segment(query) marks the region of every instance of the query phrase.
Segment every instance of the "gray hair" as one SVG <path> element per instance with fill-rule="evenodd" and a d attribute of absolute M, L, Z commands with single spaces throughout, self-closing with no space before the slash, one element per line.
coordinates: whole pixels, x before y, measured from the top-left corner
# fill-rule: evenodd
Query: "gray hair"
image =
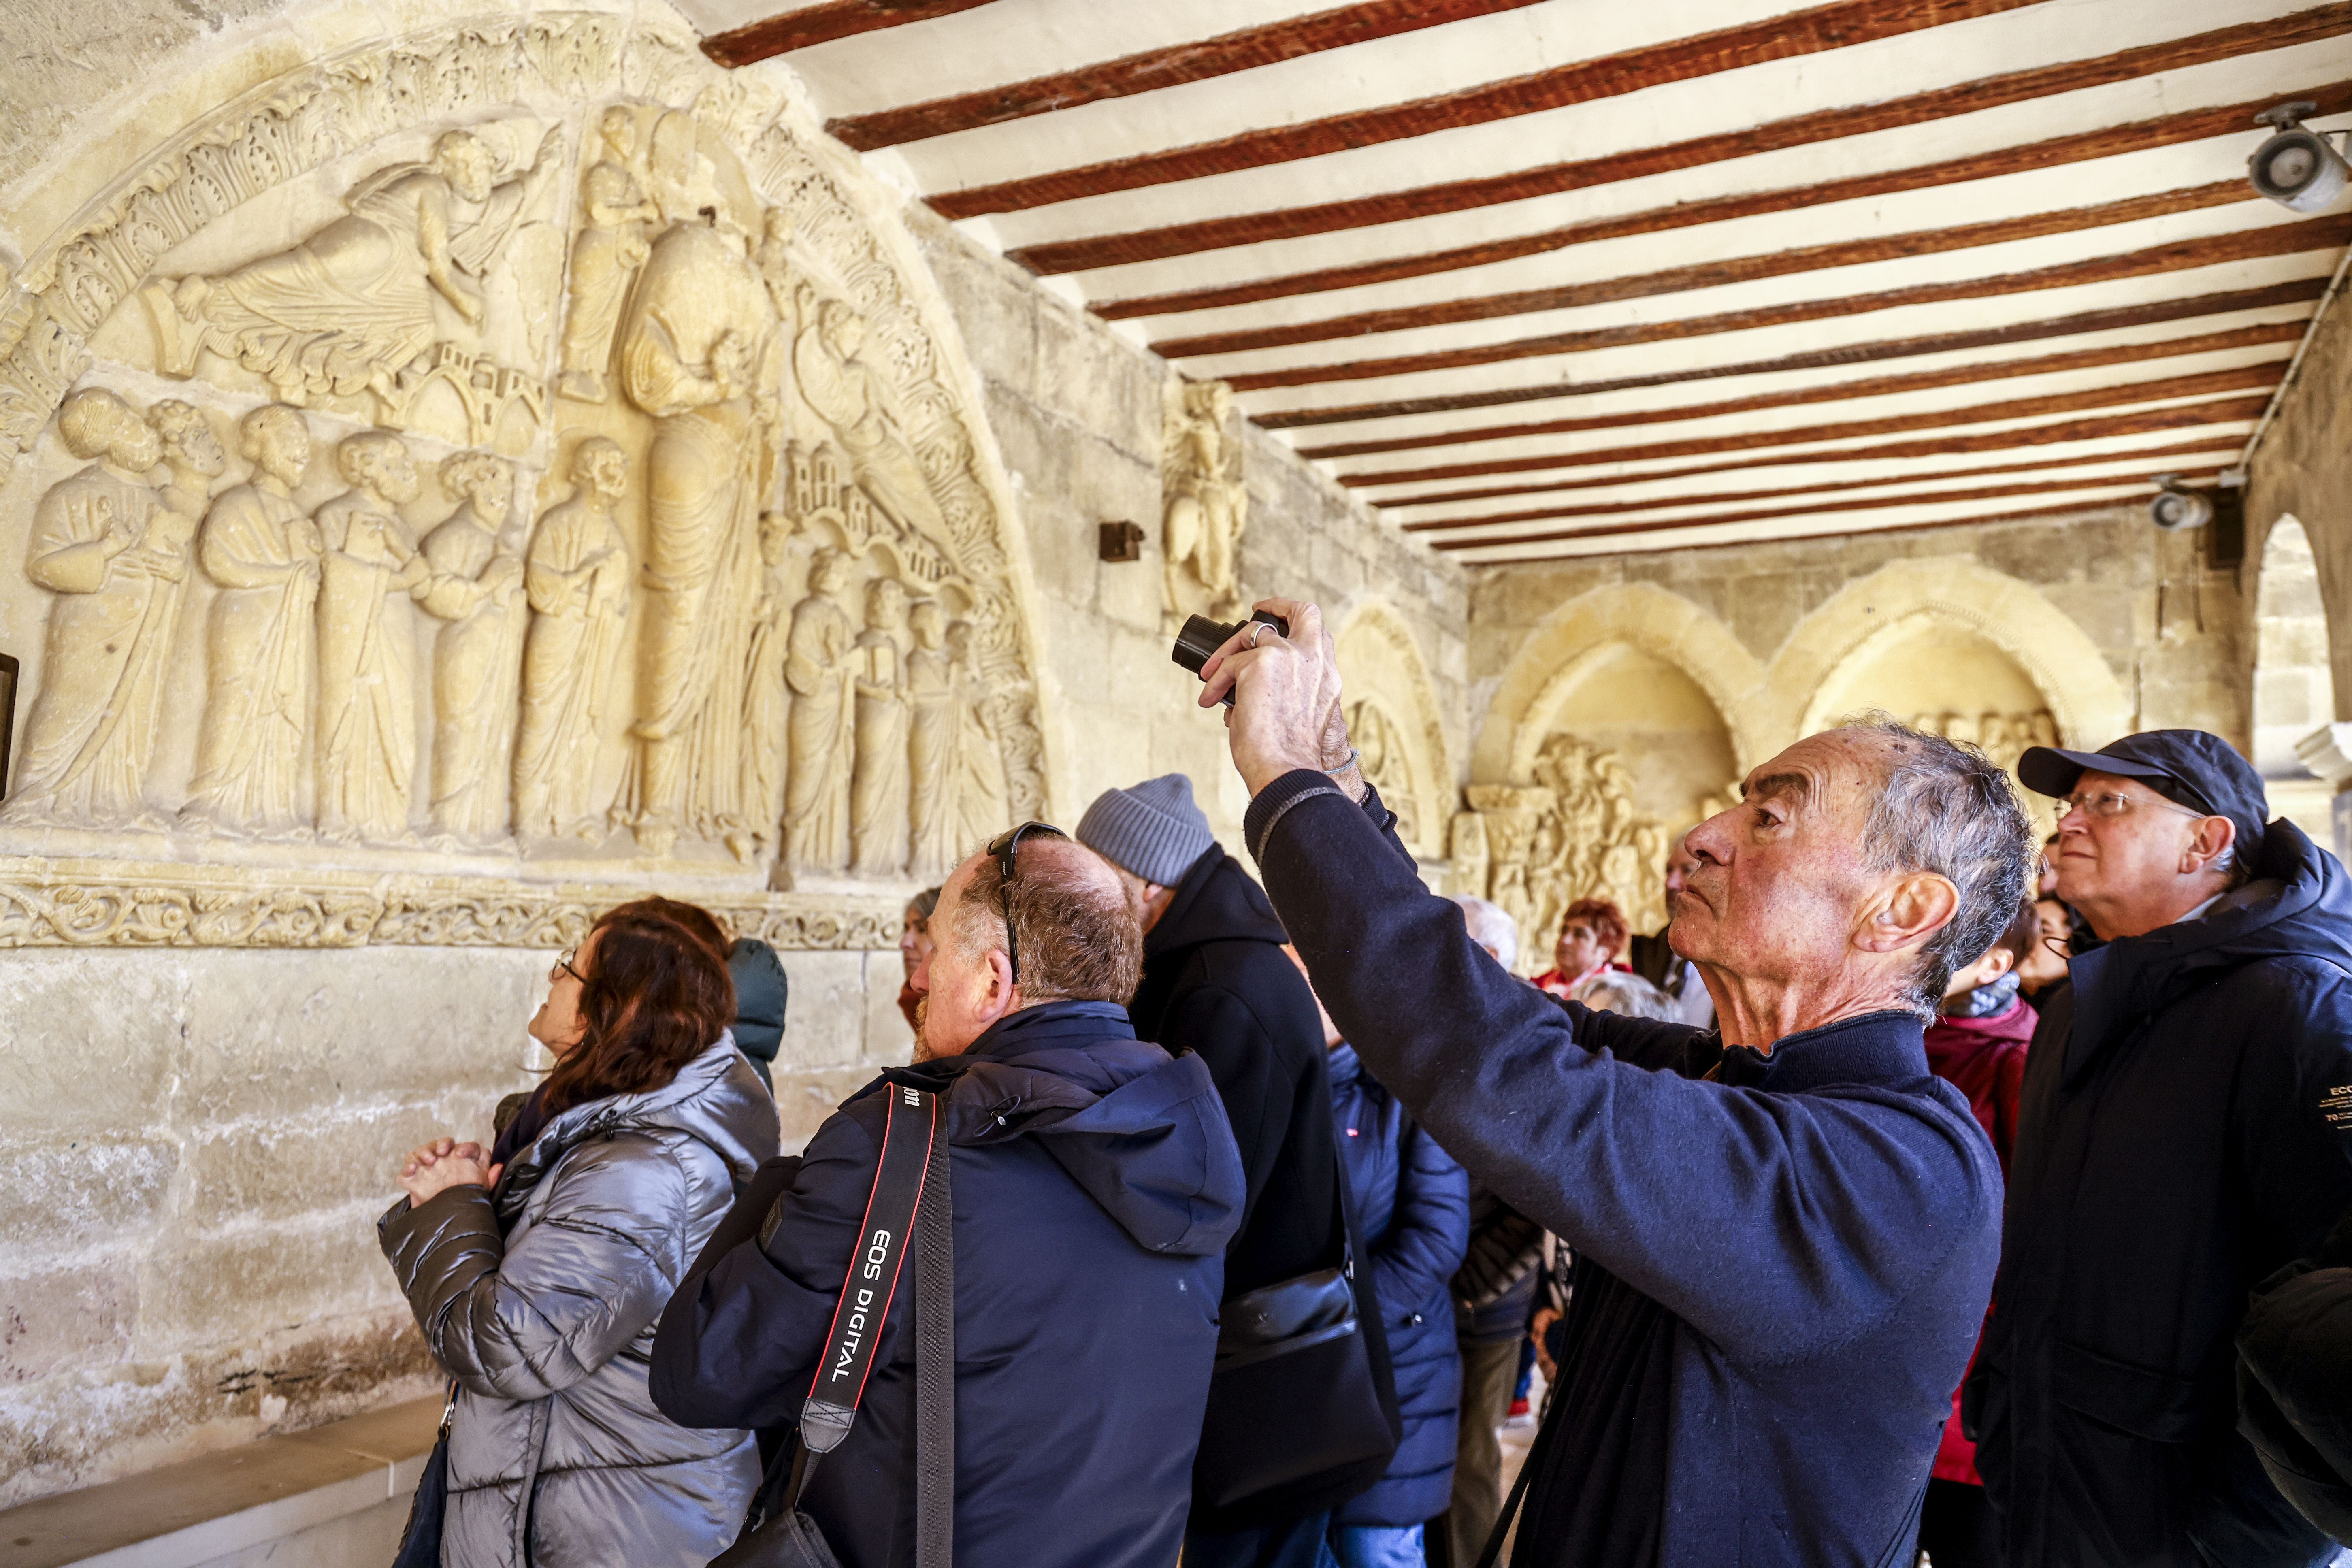
<path fill-rule="evenodd" d="M 1953 918 L 1923 944 L 1911 986 L 1913 1008 L 1924 1016 L 1934 1016 L 1954 972 L 1979 959 L 2007 931 L 2032 880 L 2038 847 L 2036 834 L 2007 773 L 1976 747 L 1906 726 L 1881 711 L 1848 720 L 1839 728 L 1873 734 L 1892 742 L 1861 840 L 1865 864 L 1877 872 L 1928 872 L 1949 879 L 1958 895 Z"/>
<path fill-rule="evenodd" d="M 1494 955 L 1507 969 L 1515 967 L 1518 952 L 1518 935 L 1516 921 L 1508 912 L 1486 899 L 1470 895 L 1455 895 L 1449 900 L 1461 908 L 1468 932 L 1473 942 Z"/>
<path fill-rule="evenodd" d="M 1637 1018 L 1680 1021 L 1682 1016 L 1674 1000 L 1654 984 L 1638 974 L 1609 971 L 1590 979 L 1578 987 L 1573 999 L 1592 1008 Z"/>

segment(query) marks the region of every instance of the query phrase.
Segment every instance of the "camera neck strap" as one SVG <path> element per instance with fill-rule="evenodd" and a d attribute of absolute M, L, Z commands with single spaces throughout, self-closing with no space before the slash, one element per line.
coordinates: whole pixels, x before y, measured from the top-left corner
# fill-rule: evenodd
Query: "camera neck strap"
<path fill-rule="evenodd" d="M 884 1142 L 875 1181 L 842 1292 L 800 1423 L 801 1445 L 813 1456 L 829 1452 L 847 1436 L 866 1383 L 906 1257 L 935 1142 L 944 1142 L 940 1096 L 892 1082 L 883 1089 L 888 1100 Z"/>

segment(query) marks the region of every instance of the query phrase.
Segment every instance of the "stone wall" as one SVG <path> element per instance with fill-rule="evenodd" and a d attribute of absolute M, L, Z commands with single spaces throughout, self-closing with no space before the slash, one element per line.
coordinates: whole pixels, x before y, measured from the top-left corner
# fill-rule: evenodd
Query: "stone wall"
<path fill-rule="evenodd" d="M 473 503 L 516 555 L 540 517 L 580 494 L 579 448 L 594 434 L 618 443 L 629 466 L 613 510 L 635 558 L 647 550 L 648 406 L 562 393 L 562 322 L 579 309 L 576 208 L 605 107 L 622 103 L 680 184 L 677 211 L 628 221 L 675 235 L 710 195 L 738 220 L 740 260 L 774 268 L 731 310 L 754 329 L 773 487 L 761 496 L 760 542 L 778 547 L 755 616 L 781 634 L 784 609 L 817 597 L 816 547 L 856 557 L 859 583 L 836 593 L 852 629 L 891 630 L 857 587 L 889 575 L 977 623 L 990 744 L 978 798 L 1071 822 L 1100 788 L 1181 769 L 1234 847 L 1244 801 L 1189 677 L 1170 663 L 1160 521 L 1170 433 L 1166 367 L 898 198 L 820 135 L 782 66 L 719 76 L 661 5 L 485 12 L 447 0 L 383 6 L 257 2 L 206 21 L 130 0 L 76 14 L 0 64 L 0 649 L 26 658 L 18 763 L 60 594 L 25 576 L 36 517 L 89 462 L 67 448 L 54 410 L 77 391 L 102 385 L 138 420 L 183 400 L 226 451 L 226 471 L 194 472 L 194 513 L 254 472 L 236 450 L 241 418 L 273 397 L 293 398 L 317 447 L 289 503 L 306 515 L 343 496 L 334 444 L 373 428 L 397 428 L 424 472 L 421 499 L 375 498 L 419 533 Z M 415 622 L 417 758 L 407 824 L 326 837 L 292 794 L 274 832 L 189 833 L 178 818 L 219 696 L 205 661 L 210 568 L 181 556 L 191 602 L 154 679 L 156 748 L 109 822 L 81 799 L 0 821 L 0 1162 L 16 1198 L 0 1222 L 0 1506 L 428 1391 L 432 1374 L 373 1238 L 401 1153 L 437 1131 L 485 1135 L 491 1106 L 540 1066 L 523 1029 L 551 960 L 596 906 L 649 887 L 701 899 L 782 949 L 793 996 L 776 1088 L 788 1148 L 880 1064 L 905 1059 L 894 920 L 920 858 L 869 868 L 798 864 L 771 819 L 683 821 L 674 845 L 641 817 L 582 849 L 438 835 L 429 757 L 445 740 L 432 681 L 438 623 Z M 237 325 L 177 282 L 236 278 L 258 251 L 316 235 L 385 173 L 430 163 L 451 128 L 478 133 L 504 179 L 555 158 L 506 255 L 483 247 L 488 319 L 478 340 L 432 300 L 436 344 L 425 357 L 390 338 L 346 342 L 331 319 L 301 328 L 413 381 L 452 334 L 498 366 L 514 397 L 471 429 L 470 381 L 429 430 L 362 384 L 306 390 L 302 355 L 245 317 L 279 308 L 268 286 L 242 289 Z M 1397 728 L 1395 776 L 1419 795 L 1434 858 L 1466 747 L 1466 574 L 1371 520 L 1321 477 L 1255 432 L 1237 436 L 1247 513 L 1234 588 L 1318 598 L 1348 637 L 1352 700 L 1375 700 Z M 512 515 L 461 496 L 436 460 L 478 447 L 513 466 Z M 178 303 L 234 334 L 166 363 L 152 337 Z M 593 751 L 599 779 L 620 776 L 634 711 L 612 711 Z M 1100 522 L 1141 524 L 1142 560 L 1098 561 Z M 856 301 L 867 344 L 815 332 L 827 300 Z M 826 374 L 870 386 L 879 420 L 858 426 Z M 835 479 L 793 467 L 832 441 Z M 278 382 L 240 380 L 274 353 Z"/>
<path fill-rule="evenodd" d="M 1657 862 L 1670 838 L 1726 798 L 1740 773 L 1843 714 L 1877 707 L 1978 743 L 2004 763 L 2035 742 L 2094 747 L 2137 728 L 2203 727 L 2250 747 L 2252 574 L 2210 568 L 2204 537 L 2159 534 L 2138 508 L 2107 508 L 2068 517 L 1478 570 L 1471 584 L 1469 641 L 1472 706 L 1482 716 L 1470 759 L 1472 821 L 1457 825 L 1455 857 L 1465 887 L 1482 885 L 1543 931 L 1564 899 L 1590 892 L 1614 896 L 1642 927 L 1660 921 Z"/>

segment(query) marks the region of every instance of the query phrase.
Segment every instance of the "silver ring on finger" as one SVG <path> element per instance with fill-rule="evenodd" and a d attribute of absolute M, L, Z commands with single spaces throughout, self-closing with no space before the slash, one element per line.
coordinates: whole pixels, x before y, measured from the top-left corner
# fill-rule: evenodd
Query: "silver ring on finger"
<path fill-rule="evenodd" d="M 1264 622 L 1253 622 L 1250 637 L 1244 647 L 1253 650 L 1257 645 L 1259 638 L 1267 628 Z"/>

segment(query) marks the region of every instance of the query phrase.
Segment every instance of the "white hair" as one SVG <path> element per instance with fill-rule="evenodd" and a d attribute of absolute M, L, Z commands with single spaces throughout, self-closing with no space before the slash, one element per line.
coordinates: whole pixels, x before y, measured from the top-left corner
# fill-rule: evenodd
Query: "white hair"
<path fill-rule="evenodd" d="M 1636 974 L 1608 970 L 1577 986 L 1573 999 L 1597 1010 L 1608 1011 L 1633 1017 L 1674 1021 L 1681 1017 L 1673 999 L 1647 980 Z"/>
<path fill-rule="evenodd" d="M 1516 921 L 1508 912 L 1488 900 L 1470 895 L 1454 895 L 1450 900 L 1461 908 L 1470 938 L 1508 969 L 1516 966 L 1518 952 L 1518 935 Z"/>

